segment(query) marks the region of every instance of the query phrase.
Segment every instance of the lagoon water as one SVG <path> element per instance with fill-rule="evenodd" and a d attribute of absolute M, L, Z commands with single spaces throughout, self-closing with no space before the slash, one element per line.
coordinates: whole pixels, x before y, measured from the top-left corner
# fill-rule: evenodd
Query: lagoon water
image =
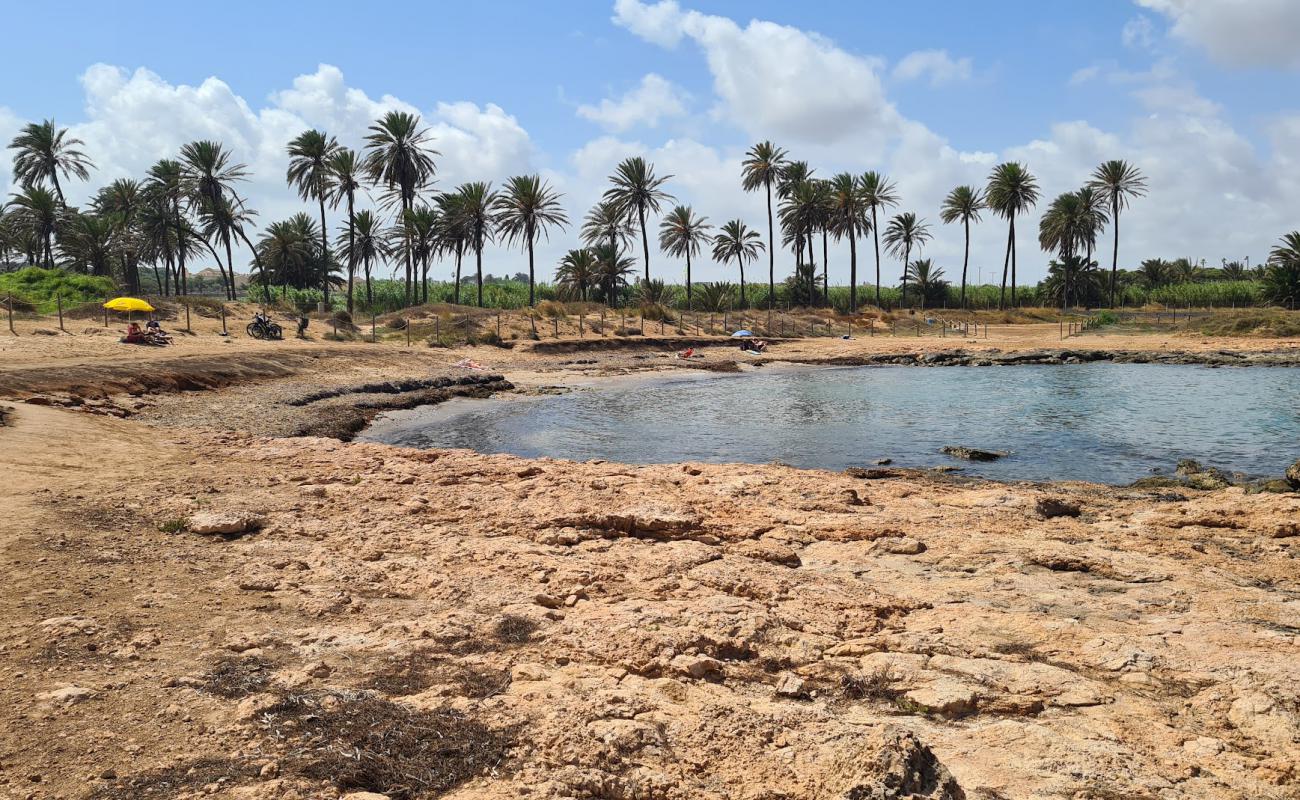
<path fill-rule="evenodd" d="M 1276 476 L 1300 456 L 1300 369 L 1094 364 L 966 368 L 877 367 L 765 370 L 737 375 L 684 376 L 613 383 L 554 396 L 468 400 L 384 415 L 357 438 L 421 448 L 468 448 L 481 452 L 644 463 L 691 461 L 764 463 L 776 460 L 799 467 L 841 469 L 889 458 L 898 466 L 958 465 L 970 474 L 1002 479 L 1083 480 L 1120 484 L 1171 470 L 1180 458 L 1194 458 L 1230 471 Z M 1007 458 L 991 463 L 967 463 L 940 454 L 940 447 L 957 444 L 1012 452 Z"/>

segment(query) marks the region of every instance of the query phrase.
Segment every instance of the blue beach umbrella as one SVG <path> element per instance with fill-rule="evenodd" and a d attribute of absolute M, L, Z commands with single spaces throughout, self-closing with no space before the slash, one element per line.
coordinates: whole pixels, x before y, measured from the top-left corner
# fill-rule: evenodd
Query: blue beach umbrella
<path fill-rule="evenodd" d="M 743 329 L 735 332 L 731 335 L 731 338 L 735 338 L 752 337 L 753 333 L 749 330 Z"/>

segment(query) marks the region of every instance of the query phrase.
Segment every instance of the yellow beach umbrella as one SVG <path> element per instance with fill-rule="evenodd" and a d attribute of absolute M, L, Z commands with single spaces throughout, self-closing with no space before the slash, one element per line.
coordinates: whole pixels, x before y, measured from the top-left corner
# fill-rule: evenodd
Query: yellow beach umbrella
<path fill-rule="evenodd" d="M 151 312 L 155 311 L 154 307 L 147 302 L 141 299 L 128 297 L 117 297 L 102 304 L 105 309 L 124 312 Z"/>

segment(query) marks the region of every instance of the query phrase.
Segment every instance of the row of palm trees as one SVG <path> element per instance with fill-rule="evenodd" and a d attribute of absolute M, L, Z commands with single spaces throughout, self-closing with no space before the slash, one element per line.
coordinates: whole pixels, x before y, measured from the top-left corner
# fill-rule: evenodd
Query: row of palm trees
<path fill-rule="evenodd" d="M 24 250 L 31 261 L 52 265 L 56 255 L 104 274 L 116 258 L 133 290 L 139 286 L 138 266 L 152 263 L 162 292 L 186 291 L 186 263 L 211 253 L 233 298 L 235 290 L 233 248 L 239 241 L 251 248 L 260 283 L 318 287 L 328 300 L 337 270 L 345 269 L 349 311 L 359 268 L 370 300 L 373 267 L 395 259 L 402 263 L 407 303 L 428 301 L 428 270 L 436 257 L 455 260 L 455 302 L 460 300 L 462 262 L 467 254 L 475 255 L 478 302 L 481 306 L 483 249 L 494 240 L 528 252 L 530 305 L 535 302 L 535 244 L 568 224 L 559 193 L 536 175 L 514 176 L 498 192 L 488 183 L 473 180 L 446 192 L 433 190 L 438 154 L 417 115 L 393 110 L 370 126 L 359 151 L 345 146 L 322 130 L 306 130 L 288 144 L 286 182 L 305 200 L 315 203 L 320 224 L 301 214 L 267 226 L 254 245 L 249 236 L 255 214 L 236 190 L 249 174 L 218 142 L 198 141 L 183 146 L 177 158 L 158 161 L 143 180 L 117 180 L 97 193 L 87 214 L 66 205 L 61 178 L 87 180 L 94 166 L 79 141 L 49 121 L 27 126 L 13 141 L 15 176 L 20 184 L 0 222 L 0 251 Z M 850 311 L 858 310 L 857 240 L 870 233 L 875 256 L 875 302 L 881 304 L 881 247 L 903 262 L 902 290 L 905 303 L 909 284 L 929 284 L 943 272 L 918 256 L 933 236 L 929 225 L 912 210 L 896 213 L 881 226 L 881 215 L 900 204 L 896 184 L 878 171 L 818 178 L 806 162 L 790 159 L 785 150 L 765 140 L 747 151 L 741 167 L 741 188 L 765 193 L 768 216 L 767 242 L 742 220 L 731 220 L 716 230 L 688 205 L 676 205 L 660 220 L 658 241 L 663 253 L 686 260 L 686 294 L 690 301 L 692 260 L 707 246 L 716 261 L 735 264 L 741 276 L 741 303 L 747 303 L 744 267 L 768 252 L 768 303 L 775 297 L 776 223 L 796 260 L 795 280 L 808 280 L 805 297 L 816 298 L 816 238 L 821 237 L 821 302 L 829 299 L 828 239 L 849 242 Z M 673 175 L 659 176 L 645 158 L 631 157 L 617 165 L 604 196 L 586 215 L 580 232 L 585 248 L 565 253 L 556 278 L 585 297 L 591 291 L 610 302 L 629 282 L 635 260 L 623 251 L 640 237 L 644 287 L 651 284 L 649 226 L 675 200 L 664 188 Z M 1143 175 L 1124 161 L 1101 164 L 1082 189 L 1056 197 L 1039 223 L 1039 244 L 1065 261 L 1082 255 L 1090 263 L 1101 230 L 1113 224 L 1111 296 L 1116 288 L 1119 213 L 1146 190 Z M 994 167 L 985 187 L 958 186 L 943 200 L 939 218 L 964 230 L 961 302 L 965 304 L 971 227 L 986 209 L 1009 222 L 1000 297 L 1005 298 L 1008 278 L 1014 305 L 1017 285 L 1016 221 L 1039 201 L 1038 182 L 1022 163 L 1008 162 Z M 342 207 L 346 216 L 332 244 L 326 211 Z M 377 191 L 378 209 L 358 209 L 359 193 Z"/>

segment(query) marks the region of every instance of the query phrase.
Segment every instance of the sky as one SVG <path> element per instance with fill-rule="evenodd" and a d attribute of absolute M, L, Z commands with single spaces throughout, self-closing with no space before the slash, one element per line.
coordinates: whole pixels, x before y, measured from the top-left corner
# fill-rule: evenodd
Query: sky
<path fill-rule="evenodd" d="M 960 184 L 983 185 L 995 163 L 1020 160 L 1037 176 L 1045 198 L 1017 228 L 1021 283 L 1042 278 L 1049 259 L 1036 245 L 1036 218 L 1054 195 L 1080 187 L 1101 160 L 1125 158 L 1145 172 L 1151 190 L 1121 217 L 1121 268 L 1151 257 L 1261 261 L 1281 234 L 1300 227 L 1300 8 L 1298 0 L 1100 0 L 1090 3 L 1045 3 L 1029 0 L 797 3 L 711 0 L 430 3 L 397 0 L 370 8 L 329 0 L 308 5 L 231 0 L 202 15 L 173 2 L 49 2 L 12 5 L 5 14 L 12 35 L 0 53 L 0 140 L 7 141 L 27 122 L 51 118 L 80 138 L 97 166 L 89 182 L 68 187 L 69 203 L 82 203 L 100 186 L 118 177 L 141 177 L 151 164 L 194 139 L 220 139 L 253 174 L 241 192 L 265 223 L 307 208 L 285 184 L 285 144 L 304 129 L 317 127 L 358 149 L 370 122 L 392 108 L 420 113 L 439 150 L 437 189 L 536 171 L 562 192 L 572 227 L 538 247 L 539 278 L 548 279 L 619 160 L 641 154 L 669 179 L 666 189 L 717 226 L 734 217 L 765 230 L 764 199 L 740 189 L 740 161 L 754 142 L 770 138 L 823 176 L 876 169 L 897 180 L 904 209 L 925 217 L 935 238 L 923 251 L 953 279 L 960 276 L 963 240 L 959 226 L 940 224 L 937 211 L 946 192 Z M 972 233 L 970 279 L 989 281 L 1002 265 L 1006 223 L 986 213 Z M 493 244 L 484 254 L 485 271 L 507 275 L 527 268 L 519 250 Z M 700 259 L 692 266 L 697 280 L 735 280 L 735 267 Z M 685 265 L 653 247 L 653 275 L 680 282 Z M 830 251 L 831 282 L 847 283 L 848 247 Z M 0 193 L 13 191 L 8 158 L 0 159 Z M 896 283 L 902 266 L 886 256 L 884 282 Z M 777 261 L 778 280 L 793 270 L 788 252 Z M 343 222 L 338 211 L 327 213 L 332 229 Z"/>

